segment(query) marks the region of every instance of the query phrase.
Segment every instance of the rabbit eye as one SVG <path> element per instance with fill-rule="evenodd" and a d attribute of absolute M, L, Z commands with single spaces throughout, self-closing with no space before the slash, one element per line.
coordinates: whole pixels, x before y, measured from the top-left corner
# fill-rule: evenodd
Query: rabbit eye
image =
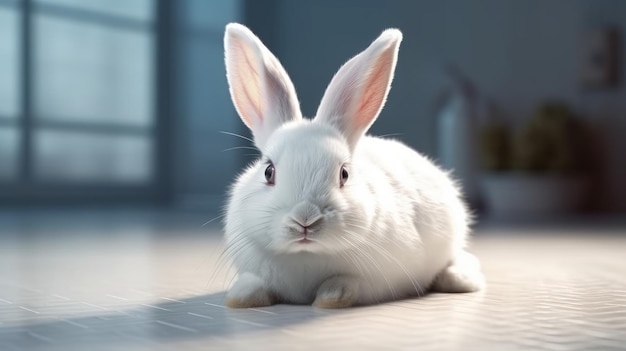
<path fill-rule="evenodd" d="M 265 178 L 267 182 L 268 185 L 274 185 L 275 177 L 275 168 L 273 164 L 271 163 L 270 163 L 265 170 Z"/>
<path fill-rule="evenodd" d="M 340 186 L 343 187 L 343 186 L 346 182 L 348 180 L 349 174 L 347 169 L 345 165 L 341 167 L 340 174 Z"/>

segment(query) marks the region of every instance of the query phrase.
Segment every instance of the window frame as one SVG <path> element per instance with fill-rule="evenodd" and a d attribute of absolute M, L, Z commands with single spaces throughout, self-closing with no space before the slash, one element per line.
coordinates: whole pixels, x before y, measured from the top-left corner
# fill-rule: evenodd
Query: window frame
<path fill-rule="evenodd" d="M 175 7 L 170 0 L 154 0 L 154 20 L 147 24 L 154 34 L 153 71 L 155 84 L 152 88 L 154 121 L 153 127 L 149 130 L 127 126 L 75 122 L 35 120 L 33 113 L 33 91 L 37 77 L 33 77 L 33 19 L 35 11 L 48 11 L 84 21 L 115 25 L 127 21 L 114 16 L 48 4 L 35 4 L 35 0 L 0 0 L 0 6 L 13 8 L 18 12 L 19 22 L 18 55 L 22 63 L 19 75 L 21 94 L 19 104 L 20 110 L 17 118 L 0 118 L 0 126 L 15 127 L 20 135 L 17 178 L 0 182 L 0 205 L 53 205 L 93 203 L 98 204 L 164 203 L 170 201 L 172 197 L 171 143 L 172 125 L 169 116 L 172 116 L 172 70 L 174 55 L 171 50 L 174 26 L 173 24 Z M 152 178 L 147 184 L 119 184 L 104 182 L 90 182 L 86 184 L 51 182 L 34 179 L 33 167 L 33 134 L 39 126 L 47 129 L 91 131 L 114 135 L 140 135 L 151 134 L 153 143 Z"/>

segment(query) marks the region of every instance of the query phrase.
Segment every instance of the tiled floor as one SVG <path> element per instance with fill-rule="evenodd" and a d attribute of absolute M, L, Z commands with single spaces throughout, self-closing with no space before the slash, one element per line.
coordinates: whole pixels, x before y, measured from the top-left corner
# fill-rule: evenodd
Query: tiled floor
<path fill-rule="evenodd" d="M 306 306 L 281 305 L 263 309 L 231 310 L 223 307 L 224 290 L 235 273 L 220 259 L 219 228 L 214 226 L 201 227 L 204 217 L 155 214 L 92 213 L 84 211 L 68 214 L 33 215 L 17 213 L 0 213 L 0 350 L 186 350 L 231 349 L 235 350 L 362 349 L 445 349 L 508 350 L 626 349 L 626 227 L 599 225 L 537 226 L 503 230 L 498 226 L 479 229 L 471 250 L 482 259 L 489 289 L 475 294 L 434 294 L 423 298 L 345 310 L 321 310 Z"/>

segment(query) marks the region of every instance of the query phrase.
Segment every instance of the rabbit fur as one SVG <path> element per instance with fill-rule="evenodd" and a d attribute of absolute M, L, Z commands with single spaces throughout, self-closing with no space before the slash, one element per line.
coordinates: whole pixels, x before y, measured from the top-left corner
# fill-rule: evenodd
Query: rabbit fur
<path fill-rule="evenodd" d="M 417 152 L 397 141 L 365 135 L 384 105 L 393 77 L 402 35 L 398 29 L 387 29 L 366 49 L 343 65 L 333 78 L 325 92 L 315 117 L 311 120 L 303 118 L 293 84 L 279 61 L 247 27 L 232 22 L 225 27 L 225 55 L 227 78 L 233 103 L 241 119 L 251 131 L 256 145 L 262 156 L 245 170 L 233 184 L 226 210 L 225 223 L 226 249 L 238 271 L 238 278 L 227 294 L 226 305 L 236 308 L 265 306 L 279 303 L 310 304 L 327 309 L 370 304 L 421 295 L 430 290 L 449 292 L 469 292 L 481 289 L 485 283 L 478 260 L 464 250 L 469 233 L 470 217 L 459 188 L 448 173 Z"/>

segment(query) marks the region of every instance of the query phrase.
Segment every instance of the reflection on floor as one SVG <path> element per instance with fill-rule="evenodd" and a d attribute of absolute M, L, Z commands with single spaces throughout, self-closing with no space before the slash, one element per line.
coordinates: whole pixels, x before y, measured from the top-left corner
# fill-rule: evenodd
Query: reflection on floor
<path fill-rule="evenodd" d="M 488 281 L 488 290 L 472 294 L 434 294 L 423 298 L 345 310 L 321 310 L 306 306 L 276 306 L 261 309 L 231 310 L 223 307 L 223 292 L 234 275 L 225 262 L 219 261 L 220 233 L 214 222 L 202 228 L 204 218 L 191 215 L 100 213 L 79 212 L 69 214 L 35 215 L 12 213 L 0 213 L 0 350 L 104 350 L 311 349 L 527 349 L 531 350 L 604 349 L 624 349 L 626 345 L 626 234 L 623 227 L 588 226 L 581 228 L 551 226 L 502 230 L 498 227 L 479 229 L 471 249 L 481 258 Z"/>

